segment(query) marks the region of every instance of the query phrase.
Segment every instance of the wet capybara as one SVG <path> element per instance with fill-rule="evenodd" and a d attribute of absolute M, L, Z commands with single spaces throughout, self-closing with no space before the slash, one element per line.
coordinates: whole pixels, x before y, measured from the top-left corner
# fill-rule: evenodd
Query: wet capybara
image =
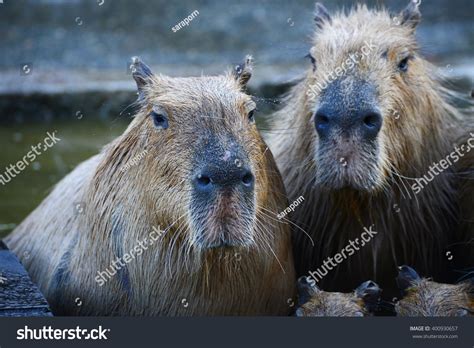
<path fill-rule="evenodd" d="M 306 275 L 322 266 L 323 262 L 332 262 L 330 272 L 317 284 L 329 291 L 349 291 L 366 279 L 374 279 L 383 289 L 388 298 L 396 296 L 395 271 L 398 264 L 408 263 L 439 281 L 453 282 L 456 278 L 452 266 L 466 254 L 471 258 L 457 264 L 458 268 L 472 266 L 474 235 L 472 195 L 474 180 L 474 151 L 469 152 L 474 145 L 472 102 L 445 87 L 441 72 L 420 55 L 415 36 L 415 29 L 421 17 L 417 2 L 413 1 L 398 16 L 392 16 L 385 10 L 371 10 L 361 5 L 351 10 L 332 15 L 320 4 L 316 4 L 316 29 L 310 54 L 311 64 L 304 77 L 289 91 L 283 108 L 275 113 L 272 125 L 279 130 L 269 134 L 269 144 L 284 180 L 290 202 L 301 195 L 305 200 L 292 214 L 293 222 L 313 238 L 295 229 L 294 251 L 297 275 Z M 335 263 L 330 259 L 343 250 L 372 224 L 377 232 L 376 236 L 343 262 Z M 463 102 L 466 107 L 453 107 L 453 98 Z"/>
<path fill-rule="evenodd" d="M 289 226 L 274 217 L 288 205 L 282 181 L 271 153 L 259 135 L 254 120 L 255 102 L 243 91 L 251 75 L 251 62 L 249 58 L 226 75 L 176 78 L 153 74 L 145 64 L 135 57 L 132 68 L 138 91 L 139 110 L 124 133 L 105 147 L 101 153 L 82 163 L 59 183 L 52 192 L 6 239 L 7 244 L 19 257 L 50 303 L 55 314 L 70 315 L 151 315 L 181 316 L 194 315 L 287 315 L 291 311 L 290 300 L 296 293 L 296 287 Z"/>
<path fill-rule="evenodd" d="M 298 279 L 298 308 L 295 315 L 304 317 L 309 316 L 349 317 L 366 316 L 372 315 L 378 308 L 380 298 L 381 290 L 375 282 L 369 280 L 361 284 L 356 290 L 351 293 L 329 292 L 323 291 L 318 288 L 314 280 L 309 277 L 303 276 Z"/>
<path fill-rule="evenodd" d="M 405 265 L 400 267 L 397 279 L 398 286 L 403 293 L 403 298 L 395 304 L 395 310 L 398 316 L 422 317 L 449 316 L 474 316 L 474 282 L 471 280 L 464 281 L 458 284 L 444 284 L 435 282 L 425 278 L 421 278 L 413 268 Z"/>

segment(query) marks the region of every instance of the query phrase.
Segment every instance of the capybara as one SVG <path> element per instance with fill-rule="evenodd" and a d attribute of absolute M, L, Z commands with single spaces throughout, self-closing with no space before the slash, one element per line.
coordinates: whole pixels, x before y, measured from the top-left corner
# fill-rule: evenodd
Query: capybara
<path fill-rule="evenodd" d="M 421 317 L 450 316 L 474 316 L 474 283 L 470 280 L 464 281 L 457 284 L 444 284 L 435 282 L 425 278 L 421 278 L 415 270 L 408 266 L 400 266 L 397 278 L 397 282 L 400 289 L 403 293 L 403 298 L 395 304 L 395 310 L 398 316 L 408 316 L 412 317 L 417 316 Z"/>
<path fill-rule="evenodd" d="M 274 216 L 288 205 L 282 181 L 271 153 L 260 136 L 255 124 L 255 102 L 244 91 L 252 69 L 251 60 L 248 56 L 244 62 L 225 75 L 178 78 L 156 75 L 138 58 L 134 58 L 132 67 L 133 75 L 138 87 L 138 111 L 124 133 L 106 146 L 101 153 L 84 162 L 57 184 L 52 192 L 6 239 L 7 244 L 19 257 L 50 303 L 55 315 L 153 315 L 176 316 L 201 315 L 288 315 L 292 311 L 290 298 L 297 295 L 289 226 Z"/>
<path fill-rule="evenodd" d="M 314 280 L 309 277 L 303 276 L 298 279 L 298 304 L 299 308 L 296 311 L 296 316 L 319 316 L 340 317 L 345 316 L 349 317 L 366 316 L 372 315 L 378 308 L 380 298 L 381 290 L 375 282 L 369 280 L 361 284 L 356 290 L 351 293 L 329 292 L 323 291 L 318 288 Z"/>
<path fill-rule="evenodd" d="M 399 14 L 392 16 L 385 10 L 370 10 L 364 5 L 333 15 L 321 4 L 316 4 L 316 29 L 309 55 L 311 63 L 304 76 L 288 93 L 283 106 L 272 118 L 273 131 L 269 136 L 269 144 L 284 180 L 290 202 L 301 196 L 305 202 L 296 208 L 290 219 L 300 228 L 295 230 L 294 252 L 297 275 L 306 275 L 343 250 L 367 228 L 373 225 L 377 235 L 343 262 L 331 265 L 332 270 L 317 284 L 329 291 L 349 291 L 366 279 L 374 279 L 384 290 L 384 295 L 391 297 L 396 294 L 396 265 L 408 263 L 439 281 L 454 282 L 456 269 L 473 266 L 474 226 L 472 197 L 474 180 L 474 151 L 469 152 L 474 145 L 473 104 L 464 94 L 448 89 L 441 72 L 420 55 L 414 31 L 421 17 L 417 2 L 413 1 Z M 469 255 L 470 260 L 461 261 L 462 255 Z"/>

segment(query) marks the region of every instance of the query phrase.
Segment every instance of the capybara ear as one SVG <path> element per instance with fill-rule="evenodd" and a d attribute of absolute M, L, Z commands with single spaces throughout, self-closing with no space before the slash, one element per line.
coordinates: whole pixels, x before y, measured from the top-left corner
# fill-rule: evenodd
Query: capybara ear
<path fill-rule="evenodd" d="M 374 281 L 368 280 L 360 285 L 355 291 L 357 297 L 362 299 L 368 311 L 372 312 L 377 308 L 382 290 L 380 288 Z"/>
<path fill-rule="evenodd" d="M 131 58 L 131 67 L 132 75 L 137 85 L 138 90 L 140 99 L 143 98 L 143 91 L 144 87 L 150 82 L 150 79 L 153 75 L 150 68 L 142 61 L 141 61 L 139 57 L 135 56 Z"/>
<path fill-rule="evenodd" d="M 314 280 L 310 277 L 302 276 L 297 280 L 298 300 L 298 305 L 300 306 L 307 302 L 320 290 L 317 286 Z"/>
<path fill-rule="evenodd" d="M 405 265 L 398 267 L 399 271 L 396 281 L 399 288 L 399 289 L 404 291 L 409 288 L 413 286 L 418 282 L 422 279 L 421 278 L 415 270 L 408 266 Z"/>
<path fill-rule="evenodd" d="M 324 23 L 331 23 L 332 21 L 331 16 L 330 16 L 328 11 L 325 6 L 318 2 L 315 5 L 314 19 L 317 27 L 321 29 L 323 27 Z"/>
<path fill-rule="evenodd" d="M 401 12 L 400 17 L 401 15 L 401 24 L 409 27 L 415 29 L 421 19 L 421 13 L 419 10 L 419 4 L 422 2 L 419 0 L 411 0 L 410 2 L 405 9 Z"/>
<path fill-rule="evenodd" d="M 247 55 L 243 63 L 236 65 L 233 71 L 233 75 L 235 79 L 239 82 L 239 85 L 243 88 L 244 88 L 251 77 L 252 76 L 253 64 L 253 59 L 251 55 Z"/>

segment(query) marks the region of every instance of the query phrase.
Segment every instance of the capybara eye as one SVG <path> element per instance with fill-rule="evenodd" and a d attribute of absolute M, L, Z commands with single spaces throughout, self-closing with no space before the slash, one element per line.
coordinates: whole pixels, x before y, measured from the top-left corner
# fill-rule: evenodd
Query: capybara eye
<path fill-rule="evenodd" d="M 168 127 L 168 121 L 167 117 L 164 113 L 153 111 L 152 111 L 150 115 L 152 117 L 155 127 L 159 129 L 167 129 Z"/>
<path fill-rule="evenodd" d="M 255 120 L 254 116 L 255 114 L 255 110 L 251 110 L 248 114 L 248 119 L 250 123 L 253 123 Z"/>
<path fill-rule="evenodd" d="M 406 72 L 408 68 L 408 62 L 410 57 L 407 57 L 405 58 L 399 62 L 398 67 L 399 70 L 403 72 Z"/>

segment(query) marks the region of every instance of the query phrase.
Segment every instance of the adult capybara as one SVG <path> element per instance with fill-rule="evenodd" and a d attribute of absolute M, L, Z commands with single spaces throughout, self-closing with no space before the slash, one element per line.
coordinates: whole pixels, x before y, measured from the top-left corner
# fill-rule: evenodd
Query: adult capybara
<path fill-rule="evenodd" d="M 401 266 L 399 269 L 399 274 L 397 278 L 398 285 L 404 296 L 401 300 L 396 303 L 395 310 L 398 316 L 418 316 L 422 317 L 441 316 L 474 316 L 474 282 L 471 280 L 464 281 L 457 284 L 444 284 L 435 282 L 425 278 L 421 278 L 415 270 L 408 266 Z"/>
<path fill-rule="evenodd" d="M 135 57 L 132 68 L 138 91 L 140 109 L 124 133 L 105 147 L 101 153 L 82 163 L 59 183 L 48 197 L 5 240 L 19 257 L 52 306 L 54 313 L 71 315 L 288 315 L 291 309 L 290 298 L 296 294 L 296 281 L 293 265 L 289 226 L 272 216 L 287 206 L 284 188 L 271 153 L 259 135 L 254 121 L 255 103 L 243 90 L 251 74 L 251 57 L 224 76 L 176 78 L 153 74 L 147 66 Z"/>
<path fill-rule="evenodd" d="M 350 293 L 328 292 L 321 290 L 310 277 L 303 276 L 298 279 L 298 303 L 299 307 L 296 311 L 296 316 L 303 316 L 323 317 L 327 316 L 334 317 L 350 317 L 371 316 L 378 308 L 380 298 L 381 290 L 375 282 L 369 280 L 358 286 L 356 290 Z"/>
<path fill-rule="evenodd" d="M 294 222 L 309 234 L 313 240 L 295 230 L 295 259 L 298 275 L 305 275 L 327 263 L 332 270 L 317 284 L 330 291 L 350 291 L 367 278 L 378 282 L 390 298 L 395 295 L 396 265 L 407 263 L 440 281 L 454 281 L 454 272 L 450 268 L 456 261 L 459 268 L 473 265 L 474 227 L 472 198 L 474 151 L 469 152 L 474 145 L 472 102 L 447 88 L 440 71 L 420 56 L 414 31 L 421 17 L 417 2 L 413 1 L 398 16 L 392 16 L 385 10 L 370 10 L 364 5 L 332 16 L 321 4 L 316 4 L 316 30 L 309 56 L 312 64 L 302 79 L 289 91 L 283 108 L 277 112 L 273 122 L 277 130 L 270 135 L 269 144 L 284 179 L 290 201 L 303 195 L 305 201 L 293 213 Z M 378 234 L 346 260 L 333 262 L 332 257 L 343 250 L 371 225 Z M 470 259 L 460 261 L 465 255 Z"/>

